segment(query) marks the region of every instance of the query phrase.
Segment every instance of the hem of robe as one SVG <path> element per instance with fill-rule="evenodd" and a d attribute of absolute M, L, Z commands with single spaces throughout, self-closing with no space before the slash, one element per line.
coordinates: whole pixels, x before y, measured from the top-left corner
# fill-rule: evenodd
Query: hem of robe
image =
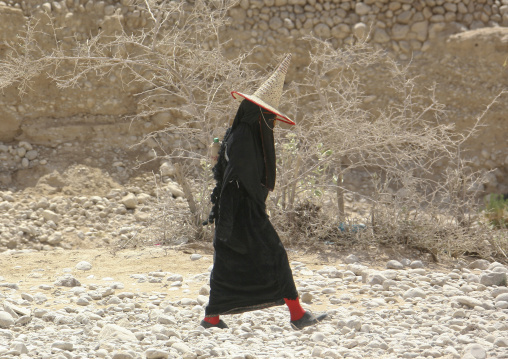
<path fill-rule="evenodd" d="M 228 310 L 222 311 L 212 312 L 206 313 L 206 316 L 214 316 L 230 314 L 238 314 L 251 311 L 264 309 L 275 306 L 284 305 L 285 303 L 284 299 L 279 299 L 279 300 L 253 305 L 233 308 Z"/>

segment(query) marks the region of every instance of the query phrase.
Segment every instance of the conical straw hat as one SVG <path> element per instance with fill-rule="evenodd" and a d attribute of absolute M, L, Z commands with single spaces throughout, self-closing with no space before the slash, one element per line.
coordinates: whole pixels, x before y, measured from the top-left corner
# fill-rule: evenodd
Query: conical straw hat
<path fill-rule="evenodd" d="M 275 114 L 277 120 L 293 125 L 296 123 L 277 109 L 282 95 L 284 82 L 291 58 L 291 54 L 287 54 L 281 63 L 274 72 L 259 88 L 253 95 L 248 95 L 235 91 L 231 92 L 232 96 L 239 101 L 246 99 Z"/>

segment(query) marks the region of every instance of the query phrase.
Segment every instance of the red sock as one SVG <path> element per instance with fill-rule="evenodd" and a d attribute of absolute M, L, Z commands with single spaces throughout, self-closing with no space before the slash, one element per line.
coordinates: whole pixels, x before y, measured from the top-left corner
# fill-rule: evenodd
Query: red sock
<path fill-rule="evenodd" d="M 219 316 L 215 316 L 211 317 L 205 317 L 204 320 L 205 321 L 213 325 L 217 325 L 218 324 L 220 319 L 219 320 Z"/>
<path fill-rule="evenodd" d="M 284 300 L 289 309 L 291 317 L 291 321 L 293 321 L 301 319 L 305 313 L 305 311 L 302 307 L 300 303 L 298 296 L 295 300 L 284 298 Z"/>

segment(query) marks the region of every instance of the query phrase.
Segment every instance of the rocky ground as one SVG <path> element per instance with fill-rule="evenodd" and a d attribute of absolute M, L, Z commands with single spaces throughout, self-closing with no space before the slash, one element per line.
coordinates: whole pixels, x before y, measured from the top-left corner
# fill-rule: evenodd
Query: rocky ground
<path fill-rule="evenodd" d="M 84 165 L 71 165 L 64 171 L 45 174 L 31 187 L 16 191 L 0 191 L 0 358 L 310 358 L 508 358 L 508 307 L 507 266 L 497 262 L 457 260 L 436 264 L 414 254 L 355 249 L 341 253 L 324 244 L 311 248 L 287 248 L 299 292 L 306 308 L 329 313 L 328 319 L 316 326 L 297 332 L 290 327 L 288 310 L 283 307 L 224 317 L 230 328 L 226 330 L 205 330 L 199 326 L 207 300 L 209 272 L 213 264 L 211 244 L 194 245 L 185 232 L 170 226 L 168 230 L 179 233 L 170 243 L 163 242 L 162 231 L 146 232 L 156 226 L 157 209 L 163 201 L 169 220 L 187 205 L 180 188 L 167 176 L 159 177 L 158 186 L 146 176 L 132 179 L 123 186 L 105 171 Z"/>
<path fill-rule="evenodd" d="M 296 283 L 305 307 L 316 312 L 326 310 L 329 315 L 321 324 L 298 331 L 291 329 L 287 308 L 281 307 L 223 317 L 230 327 L 226 330 L 215 329 L 207 330 L 199 326 L 209 294 L 208 277 L 213 262 L 211 252 L 155 246 L 137 250 L 126 250 L 115 253 L 102 249 L 37 251 L 31 250 L 9 250 L 1 254 L 0 300 L 0 358 L 306 358 L 508 358 L 508 290 L 506 283 L 508 268 L 500 263 L 481 260 L 456 263 L 455 267 L 430 265 L 418 260 L 407 259 L 367 262 L 361 255 L 337 256 L 330 252 L 309 255 L 294 249 L 288 250 Z"/>
<path fill-rule="evenodd" d="M 0 130 L 0 225 L 0 358 L 309 358 L 508 358 L 508 310 L 507 265 L 479 260 L 455 261 L 438 266 L 417 255 L 356 251 L 357 258 L 324 246 L 315 252 L 298 248 L 287 248 L 297 284 L 306 309 L 329 312 L 328 318 L 318 326 L 299 331 L 291 329 L 286 307 L 224 317 L 230 330 L 205 330 L 199 326 L 207 300 L 209 271 L 213 263 L 210 245 L 190 246 L 188 232 L 179 227 L 178 213 L 187 206 L 182 191 L 171 178 L 172 167 L 152 159 L 163 155 L 154 141 L 137 146 L 145 133 L 158 130 L 158 119 L 135 126 L 121 117 L 137 113 L 136 101 L 113 75 L 109 85 L 85 83 L 85 89 L 61 90 L 41 78 L 23 99 L 15 89 L 4 92 Z M 508 2 L 490 1 L 430 1 L 412 6 L 402 1 L 390 1 L 372 33 L 375 44 L 390 47 L 406 62 L 411 59 L 410 76 L 417 76 L 420 85 L 429 89 L 437 82 L 435 96 L 446 105 L 450 123 L 459 131 L 469 129 L 488 104 L 506 87 L 506 29 L 495 25 L 507 22 Z M 379 13 L 376 1 L 330 3 L 330 10 L 313 0 L 304 8 L 305 1 L 264 1 L 272 7 L 258 10 L 259 1 L 241 1 L 230 15 L 240 26 L 234 30 L 239 46 L 244 35 L 272 53 L 284 51 L 285 46 L 306 53 L 288 37 L 312 28 L 320 36 L 334 36 L 334 44 L 348 43 L 354 34 L 367 30 L 365 16 Z M 22 28 L 34 9 L 41 16 L 52 13 L 58 26 L 56 36 L 71 39 L 65 32 L 72 31 L 80 41 L 87 39 L 91 31 L 114 29 L 120 19 L 132 28 L 146 25 L 147 12 L 130 9 L 130 2 L 49 2 L 8 0 L 9 8 L 2 6 L 1 38 L 9 39 Z M 485 190 L 506 193 L 508 157 L 505 130 L 506 103 L 503 96 L 489 111 L 469 148 L 475 169 L 491 171 Z M 389 100 L 383 75 L 375 71 L 365 90 L 373 108 Z M 362 174 L 348 178 L 347 188 L 355 192 L 363 190 Z M 273 29 L 282 35 L 284 44 L 276 49 L 270 33 Z M 337 14 L 327 22 L 315 14 Z M 261 20 L 254 30 L 251 18 L 259 16 Z M 168 243 L 165 233 L 176 233 Z M 135 165 L 149 162 L 139 171 Z M 294 72 L 300 56 L 295 56 Z M 262 20 L 270 14 L 271 22 Z"/>
<path fill-rule="evenodd" d="M 107 170 L 75 163 L 64 170 L 46 173 L 30 186 L 0 192 L 0 358 L 306 358 L 508 358 L 508 307 L 507 266 L 496 262 L 461 260 L 438 265 L 415 253 L 380 252 L 374 246 L 366 252 L 357 248 L 341 253 L 325 244 L 311 248 L 287 248 L 296 282 L 306 309 L 329 312 L 328 318 L 317 326 L 300 331 L 291 329 L 288 310 L 284 307 L 224 317 L 230 330 L 205 330 L 199 326 L 207 300 L 209 272 L 213 263 L 210 243 L 192 244 L 187 232 L 169 223 L 167 228 L 159 227 L 157 217 L 164 211 L 172 224 L 178 223 L 178 215 L 187 205 L 181 189 L 171 178 L 171 168 L 163 165 L 158 177 L 147 172 L 122 184 L 116 177 L 124 171 L 120 168 Z M 178 234 L 169 242 L 164 242 L 164 229 Z M 47 153 L 38 158 L 51 158 Z"/>
<path fill-rule="evenodd" d="M 22 191 L 0 191 L 0 252 L 9 249 L 25 249 L 50 250 L 56 247 L 65 249 L 95 247 L 110 244 L 121 245 L 131 245 L 139 240 L 141 234 L 160 213 L 156 211 L 163 206 L 173 212 L 178 212 L 178 208 L 187 207 L 182 190 L 168 177 L 156 185 L 149 172 L 141 179 L 132 178 L 128 185 L 124 186 L 113 180 L 107 172 L 83 165 L 72 165 L 61 173 L 55 171 L 40 178 L 34 187 L 29 187 Z M 156 234 L 150 237 L 155 241 L 159 240 Z M 164 218 L 172 217 L 172 212 Z"/>

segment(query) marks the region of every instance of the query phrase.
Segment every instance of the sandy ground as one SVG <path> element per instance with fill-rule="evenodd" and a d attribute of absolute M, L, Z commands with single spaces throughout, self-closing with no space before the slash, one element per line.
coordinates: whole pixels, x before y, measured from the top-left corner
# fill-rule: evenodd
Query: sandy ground
<path fill-rule="evenodd" d="M 125 288 L 116 291 L 125 291 L 137 293 L 166 292 L 171 293 L 176 300 L 182 297 L 188 297 L 196 291 L 191 284 L 189 288 L 190 293 L 184 293 L 180 290 L 169 291 L 167 282 L 156 283 L 140 282 L 131 276 L 135 274 L 146 274 L 159 271 L 180 274 L 185 278 L 189 276 L 207 272 L 213 261 L 211 255 L 205 255 L 199 260 L 190 260 L 190 254 L 180 250 L 156 248 L 119 251 L 115 253 L 107 248 L 98 248 L 94 249 L 44 251 L 27 253 L 0 254 L 0 274 L 6 282 L 17 283 L 21 292 L 31 290 L 42 285 L 52 285 L 57 278 L 67 273 L 71 273 L 82 285 L 98 284 L 105 285 L 112 281 L 124 283 Z M 83 271 L 75 269 L 77 262 L 86 261 L 92 265 L 92 269 L 88 271 Z M 197 290 L 201 287 L 199 283 Z"/>
<path fill-rule="evenodd" d="M 84 286 L 94 285 L 105 286 L 114 282 L 121 282 L 126 287 L 116 290 L 117 294 L 121 292 L 130 292 L 145 295 L 156 295 L 163 294 L 166 300 L 175 302 L 183 298 L 197 298 L 200 288 L 207 283 L 202 280 L 191 280 L 194 275 L 209 273 L 209 269 L 213 262 L 213 250 L 207 247 L 198 249 L 190 247 L 178 248 L 147 247 L 136 249 L 126 249 L 114 252 L 111 248 L 104 248 L 31 252 L 8 252 L 0 253 L 0 277 L 4 277 L 0 283 L 16 283 L 20 289 L 16 293 L 30 293 L 45 292 L 50 294 L 60 290 L 66 291 L 70 289 L 62 287 L 43 288 L 44 284 L 51 287 L 57 278 L 69 272 Z M 340 269 L 346 266 L 344 261 L 346 254 L 324 248 L 311 251 L 289 248 L 287 250 L 290 262 L 295 261 L 303 263 L 308 269 L 317 270 L 327 266 L 334 266 Z M 163 280 L 159 283 L 140 282 L 131 275 L 147 274 L 158 271 L 179 274 L 184 277 L 183 287 L 171 287 L 171 283 Z M 361 263 L 373 268 L 382 269 L 389 258 L 395 255 L 372 250 L 371 254 L 363 254 Z M 324 298 L 308 304 L 311 309 L 319 311 L 326 310 L 328 301 Z M 62 302 L 50 300 L 43 307 L 56 309 L 70 305 L 67 301 Z M 87 261 L 93 266 L 89 271 L 76 270 L 76 264 L 82 261 Z M 191 255 L 197 253 L 203 256 L 197 260 L 191 260 Z M 346 289 L 337 288 L 336 296 L 342 292 L 347 293 Z M 0 293 L 11 289 L 0 286 Z M 425 265 L 437 267 L 434 263 Z M 440 265 L 440 270 L 448 266 Z"/>

